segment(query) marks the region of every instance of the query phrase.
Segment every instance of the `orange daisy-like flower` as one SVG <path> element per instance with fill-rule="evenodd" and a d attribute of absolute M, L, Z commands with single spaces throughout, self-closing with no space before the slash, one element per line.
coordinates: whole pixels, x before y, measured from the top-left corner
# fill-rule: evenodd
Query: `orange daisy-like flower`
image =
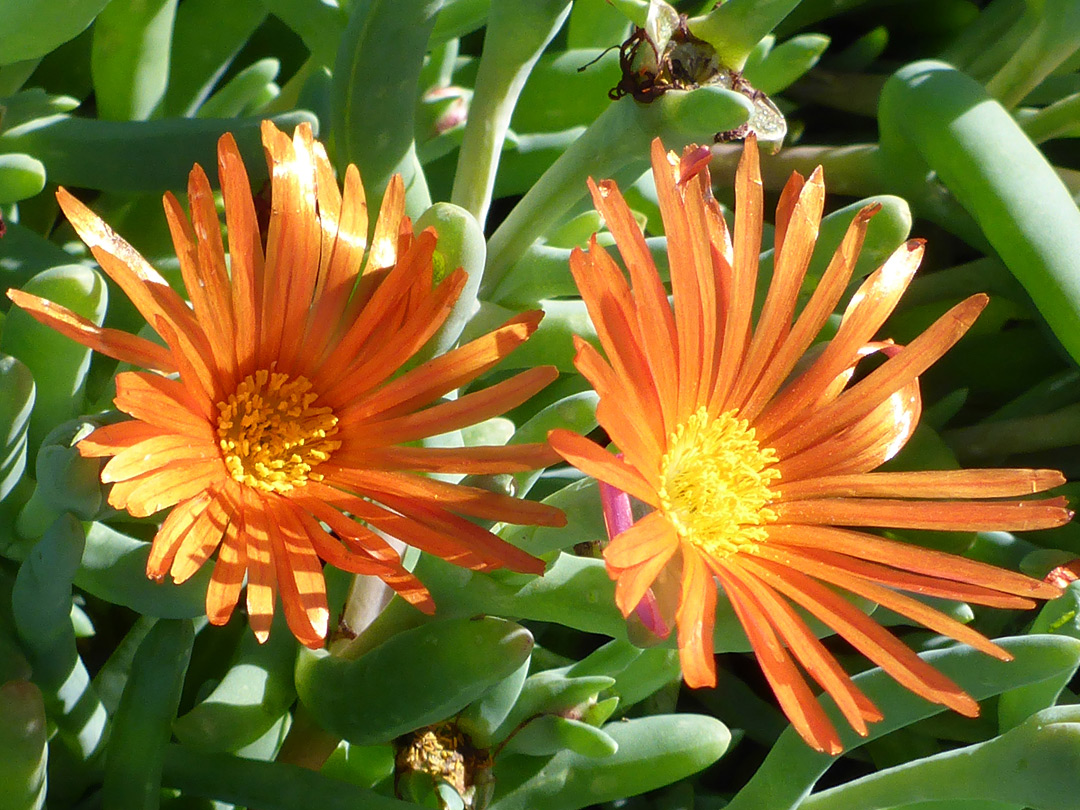
<path fill-rule="evenodd" d="M 1071 518 L 1063 499 L 1018 500 L 1064 482 L 1058 472 L 1030 470 L 871 472 L 903 447 L 921 416 L 918 377 L 965 333 L 988 300 L 980 294 L 958 304 L 907 346 L 871 342 L 907 286 L 923 254 L 922 241 L 911 240 L 865 281 L 845 311 L 838 331 L 820 353 L 805 355 L 848 285 L 874 205 L 858 213 L 814 293 L 796 318 L 797 299 L 817 236 L 825 196 L 820 168 L 807 181 L 795 174 L 781 194 L 776 220 L 775 270 L 755 325 L 752 316 L 762 235 L 763 203 L 756 142 L 749 138 L 737 174 L 734 243 L 710 190 L 707 149 L 688 149 L 681 160 L 654 141 L 651 162 L 668 243 L 673 306 L 633 218 L 614 182 L 590 183 L 592 195 L 620 249 L 631 283 L 597 241 L 571 255 L 571 268 L 608 359 L 578 338 L 575 364 L 599 393 L 598 419 L 622 457 L 568 431 L 551 432 L 553 448 L 575 467 L 651 507 L 652 511 L 612 539 L 604 553 L 621 611 L 628 616 L 654 588 L 662 613 L 669 581 L 684 679 L 692 687 L 716 684 L 712 642 L 718 581 L 738 617 L 781 706 L 799 732 L 814 748 L 838 754 L 841 743 L 799 667 L 831 695 L 852 727 L 863 736 L 880 714 L 810 630 L 795 606 L 822 621 L 911 691 L 969 716 L 978 713 L 976 702 L 835 590 L 863 597 L 1000 659 L 1009 655 L 982 635 L 899 591 L 1009 608 L 1026 608 L 1060 593 L 1057 587 L 968 559 L 897 542 L 852 527 L 964 530 L 1024 530 L 1062 525 Z M 850 386 L 858 360 L 879 351 L 888 359 Z"/>
<path fill-rule="evenodd" d="M 466 518 L 544 525 L 563 525 L 559 510 L 482 489 L 445 482 L 413 473 L 504 473 L 535 469 L 557 458 L 543 444 L 500 447 L 426 448 L 409 444 L 490 418 L 525 401 L 557 376 L 553 367 L 537 368 L 456 399 L 432 403 L 493 367 L 537 328 L 541 313 L 527 312 L 489 334 L 398 375 L 404 365 L 443 324 L 466 281 L 461 268 L 433 279 L 434 230 L 413 236 L 400 177 L 392 178 L 369 246 L 367 206 L 358 171 L 350 164 L 340 191 L 323 147 L 303 124 L 291 138 L 266 121 L 261 135 L 272 177 L 271 213 L 264 243 L 245 167 L 231 134 L 219 140 L 219 171 L 229 238 L 227 262 L 213 195 L 205 172 L 196 164 L 189 178 L 190 221 L 173 195 L 165 194 L 165 207 L 191 308 L 134 249 L 63 188 L 57 194 L 64 212 L 107 274 L 122 288 L 166 345 L 96 325 L 60 306 L 13 289 L 8 297 L 43 323 L 104 354 L 153 371 L 117 374 L 115 405 L 133 419 L 98 429 L 78 445 L 84 457 L 112 457 L 101 470 L 111 505 L 141 518 L 173 506 L 153 541 L 147 576 L 184 582 L 220 548 L 206 599 L 207 617 L 217 625 L 230 619 L 246 575 L 249 622 L 260 641 L 268 636 L 277 591 L 290 627 L 302 644 L 320 646 L 327 633 L 328 611 L 321 559 L 352 573 L 378 576 L 419 609 L 432 612 L 431 597 L 380 533 L 475 570 L 507 567 L 539 574 L 544 564 Z"/>

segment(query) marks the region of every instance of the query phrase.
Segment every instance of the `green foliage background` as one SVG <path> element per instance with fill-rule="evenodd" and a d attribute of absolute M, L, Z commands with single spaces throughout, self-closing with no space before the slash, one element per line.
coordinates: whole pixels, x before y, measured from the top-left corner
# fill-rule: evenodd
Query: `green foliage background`
<path fill-rule="evenodd" d="M 142 573 L 155 525 L 108 509 L 92 462 L 72 448 L 91 428 L 108 421 L 114 364 L 8 310 L 0 325 L 0 809 L 131 807 L 379 808 L 483 806 L 501 810 L 603 808 L 806 810 L 1073 810 L 1080 805 L 1080 713 L 1072 679 L 1080 659 L 1080 587 L 1034 614 L 942 606 L 1000 641 L 1017 659 L 1007 665 L 875 613 L 983 704 L 978 720 L 945 715 L 872 669 L 855 678 L 887 717 L 837 759 L 814 753 L 785 725 L 727 604 L 718 606 L 719 687 L 685 691 L 671 643 L 648 647 L 617 612 L 602 561 L 578 551 L 604 536 L 595 484 L 564 469 L 516 477 L 515 489 L 565 509 L 568 529 L 503 528 L 504 538 L 550 560 L 547 575 L 475 574 L 426 556 L 414 562 L 440 609 L 429 621 L 395 599 L 371 622 L 340 656 L 300 650 L 282 622 L 260 647 L 238 614 L 227 628 L 208 628 L 202 613 L 208 570 L 181 586 L 151 584 Z M 572 366 L 571 333 L 595 337 L 566 267 L 569 251 L 603 226 L 587 202 L 585 177 L 616 177 L 646 224 L 650 245 L 662 266 L 665 236 L 645 170 L 652 137 L 675 149 L 744 124 L 754 107 L 744 95 L 712 86 L 666 94 L 649 104 L 607 97 L 620 78 L 618 44 L 656 8 L 634 0 L 0 0 L 0 288 L 22 287 L 109 326 L 136 332 L 143 325 L 62 221 L 52 191 L 71 187 L 177 286 L 182 286 L 158 199 L 164 190 L 182 191 L 193 162 L 214 166 L 216 138 L 233 131 L 257 186 L 265 179 L 258 122 L 312 123 L 339 168 L 356 162 L 373 200 L 395 171 L 405 176 L 409 214 L 439 227 L 446 265 L 464 265 L 475 280 L 435 352 L 530 307 L 547 312 L 539 333 L 486 379 L 543 361 L 558 365 L 562 378 L 528 405 L 463 433 L 463 443 L 540 440 L 551 427 L 595 428 L 595 398 Z M 1028 465 L 1080 473 L 1080 210 L 1080 5 L 1071 0 L 730 0 L 718 9 L 700 1 L 678 3 L 726 64 L 770 96 L 787 118 L 788 141 L 763 167 L 772 200 L 789 173 L 823 164 L 830 199 L 809 281 L 819 276 L 854 213 L 869 200 L 881 202 L 855 276 L 865 276 L 911 234 L 930 238 L 925 266 L 883 333 L 904 343 L 963 296 L 986 290 L 993 302 L 969 335 L 924 378 L 925 420 L 897 466 Z M 465 798 L 438 780 L 393 777 L 395 737 L 453 718 L 477 747 L 493 752 L 491 773 Z M 906 532 L 904 539 L 1041 575 L 1080 554 L 1080 528 L 1071 526 L 1027 535 Z M 712 164 L 717 195 L 728 203 L 738 147 L 719 148 Z M 381 607 L 378 587 L 359 582 L 348 605 Z M 343 607 L 351 583 L 328 570 L 333 605 Z M 866 665 L 843 646 L 828 642 L 852 672 Z"/>

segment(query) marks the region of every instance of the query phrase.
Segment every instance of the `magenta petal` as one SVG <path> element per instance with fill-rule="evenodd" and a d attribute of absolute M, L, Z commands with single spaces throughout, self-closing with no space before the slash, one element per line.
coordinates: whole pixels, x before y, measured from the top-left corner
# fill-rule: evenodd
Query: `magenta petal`
<path fill-rule="evenodd" d="M 634 522 L 629 494 L 624 491 L 603 482 L 599 482 L 602 510 L 609 541 L 631 527 Z"/>
<path fill-rule="evenodd" d="M 629 494 L 624 491 L 603 482 L 599 482 L 603 516 L 609 540 L 631 527 L 635 521 Z M 672 628 L 667 624 L 662 616 L 654 592 L 649 588 L 635 609 L 634 613 L 646 630 L 662 640 L 669 636 Z"/>

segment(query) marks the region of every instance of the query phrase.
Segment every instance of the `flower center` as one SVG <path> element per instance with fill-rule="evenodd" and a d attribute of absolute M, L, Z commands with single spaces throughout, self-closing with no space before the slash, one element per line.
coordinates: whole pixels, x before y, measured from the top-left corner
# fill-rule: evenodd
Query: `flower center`
<path fill-rule="evenodd" d="M 777 461 L 775 450 L 760 447 L 747 421 L 738 419 L 735 409 L 710 419 L 705 408 L 700 408 L 669 436 L 669 451 L 661 459 L 661 507 L 679 535 L 714 557 L 722 558 L 738 551 L 751 551 L 768 537 L 765 525 L 776 519 L 776 513 L 767 507 L 773 496 L 770 483 L 780 478 L 780 472 L 770 466 Z"/>
<path fill-rule="evenodd" d="M 282 493 L 306 484 L 308 479 L 321 480 L 322 476 L 311 471 L 327 459 L 342 443 L 331 439 L 337 432 L 337 418 L 328 407 L 313 406 L 318 394 L 311 393 L 311 382 L 302 376 L 292 379 L 285 374 L 260 370 L 242 380 L 228 400 L 217 404 L 219 411 L 217 434 L 227 468 L 235 480 L 265 491 Z"/>

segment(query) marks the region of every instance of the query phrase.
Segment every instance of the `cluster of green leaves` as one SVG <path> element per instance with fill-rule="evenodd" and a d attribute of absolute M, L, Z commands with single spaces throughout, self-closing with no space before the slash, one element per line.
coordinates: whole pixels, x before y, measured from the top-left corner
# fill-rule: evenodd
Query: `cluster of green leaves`
<path fill-rule="evenodd" d="M 582 807 L 788 809 L 1070 810 L 1080 803 L 1080 719 L 1069 683 L 1080 662 L 1080 586 L 1031 616 L 940 606 L 1001 640 L 1016 659 L 1008 665 L 903 626 L 902 617 L 876 614 L 984 704 L 977 722 L 947 716 L 872 669 L 855 678 L 887 717 L 839 758 L 813 753 L 785 723 L 750 664 L 747 641 L 727 603 L 718 605 L 719 688 L 682 693 L 673 642 L 650 646 L 617 612 L 603 562 L 579 550 L 604 536 L 595 483 L 563 469 L 483 481 L 563 508 L 567 529 L 499 527 L 502 537 L 550 561 L 545 577 L 468 572 L 431 557 L 410 560 L 440 607 L 431 621 L 394 598 L 382 612 L 382 585 L 327 571 L 333 606 L 362 634 L 323 653 L 300 650 L 282 621 L 260 647 L 237 616 L 227 628 L 209 628 L 202 616 L 207 570 L 181 586 L 152 584 L 143 573 L 155 524 L 110 510 L 93 461 L 80 458 L 73 444 L 116 414 L 108 412 L 115 365 L 11 310 L 0 315 L 0 809 L 241 805 L 256 808 L 462 806 L 571 810 Z M 68 185 L 182 288 L 157 195 L 183 188 L 193 162 L 212 167 L 217 137 L 233 132 L 257 185 L 265 179 L 258 121 L 313 124 L 339 168 L 357 163 L 374 202 L 392 172 L 405 176 L 409 215 L 440 230 L 440 262 L 470 270 L 470 284 L 428 357 L 532 307 L 547 313 L 539 332 L 482 382 L 539 363 L 555 363 L 561 379 L 517 412 L 442 439 L 467 444 L 541 440 L 552 427 L 595 428 L 595 396 L 573 368 L 571 334 L 596 338 L 568 271 L 568 253 L 604 225 L 588 205 L 585 178 L 615 177 L 643 222 L 658 266 L 665 268 L 665 238 L 647 168 L 648 143 L 657 135 L 673 150 L 747 123 L 755 109 L 750 97 L 715 85 L 669 92 L 648 103 L 607 97 L 620 78 L 619 43 L 671 10 L 650 0 L 0 0 L 0 289 L 13 285 L 60 303 L 97 323 L 134 332 L 144 326 L 60 220 L 52 190 Z M 807 279 L 810 290 L 858 209 L 879 202 L 855 276 L 862 279 L 911 234 L 933 236 L 926 267 L 884 332 L 903 343 L 964 295 L 987 290 L 994 301 L 970 335 L 923 380 L 927 413 L 897 466 L 944 468 L 969 463 L 1059 467 L 1075 477 L 1080 430 L 1080 211 L 1080 159 L 1068 147 L 1080 133 L 1080 7 L 1071 0 L 911 0 L 732 0 L 720 6 L 701 0 L 676 4 L 694 32 L 787 115 L 788 145 L 764 164 L 767 191 L 821 163 L 833 198 Z M 487 788 L 464 797 L 439 780 L 395 777 L 395 739 L 448 719 L 491 759 Z M 1040 575 L 1080 554 L 1080 529 L 1071 526 L 1028 535 L 907 532 L 903 538 Z M 728 201 L 738 147 L 718 147 L 712 164 L 717 196 Z M 866 665 L 835 647 L 851 671 Z M 833 788 L 813 792 L 828 768 Z"/>

